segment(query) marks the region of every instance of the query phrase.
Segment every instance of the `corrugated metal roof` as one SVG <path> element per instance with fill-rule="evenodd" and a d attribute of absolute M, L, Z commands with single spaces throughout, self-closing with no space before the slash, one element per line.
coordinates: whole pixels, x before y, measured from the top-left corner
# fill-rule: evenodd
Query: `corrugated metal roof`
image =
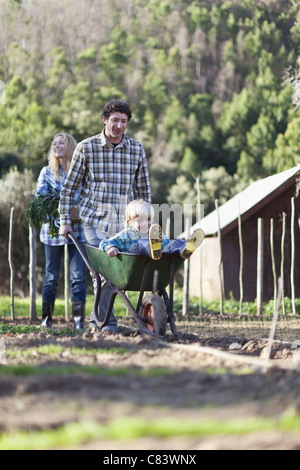
<path fill-rule="evenodd" d="M 220 229 L 222 230 L 233 222 L 238 219 L 239 213 L 242 215 L 246 213 L 253 208 L 276 190 L 277 190 L 300 171 L 300 164 L 295 167 L 285 171 L 257 181 L 251 184 L 246 188 L 221 206 L 219 208 Z M 202 219 L 199 223 L 196 224 L 191 228 L 194 229 L 200 226 L 203 229 L 207 236 L 216 234 L 218 231 L 218 215 L 216 210 L 215 210 Z"/>

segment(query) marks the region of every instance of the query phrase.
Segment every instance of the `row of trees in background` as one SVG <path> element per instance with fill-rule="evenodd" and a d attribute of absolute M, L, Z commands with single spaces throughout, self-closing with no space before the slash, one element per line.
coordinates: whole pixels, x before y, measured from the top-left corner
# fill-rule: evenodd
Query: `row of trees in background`
<path fill-rule="evenodd" d="M 294 164 L 299 142 L 299 113 L 294 114 L 291 104 L 292 88 L 281 86 L 285 68 L 297 64 L 300 42 L 300 8 L 291 0 L 266 1 L 244 0 L 219 1 L 203 0 L 98 0 L 28 1 L 4 0 L 0 6 L 0 78 L 6 85 L 6 105 L 1 108 L 0 152 L 2 167 L 7 168 L 6 157 L 15 158 L 18 163 L 37 171 L 44 161 L 51 137 L 57 130 L 65 129 L 79 140 L 100 131 L 99 111 L 109 97 L 122 97 L 129 101 L 134 111 L 130 132 L 143 142 L 154 171 L 164 166 L 167 170 L 174 165 L 189 174 L 196 174 L 212 167 L 224 166 L 231 175 L 235 173 L 247 180 L 282 170 Z M 167 190 L 176 182 L 176 171 L 171 171 Z"/>
<path fill-rule="evenodd" d="M 1 227 L 1 259 L 6 257 L 10 203 L 15 206 L 15 218 L 18 211 L 14 198 L 20 198 L 20 224 L 16 235 L 23 260 L 28 227 L 22 224 L 26 202 L 31 199 L 40 168 L 45 165 L 47 154 L 53 135 L 62 130 L 71 133 L 78 141 L 101 130 L 99 111 L 108 99 L 118 97 L 128 100 L 134 113 L 127 132 L 144 144 L 148 158 L 154 203 L 197 202 L 196 179 L 200 176 L 201 202 L 205 203 L 205 214 L 214 209 L 214 199 L 224 202 L 252 180 L 286 169 L 298 163 L 300 135 L 300 113 L 293 106 L 293 86 L 283 86 L 284 73 L 292 65 L 296 67 L 300 43 L 300 7 L 292 0 L 162 0 L 3 0 L 0 4 L 0 81 L 5 84 L 5 104 L 0 104 L 0 209 L 4 222 Z M 27 270 L 24 264 L 19 270 L 20 279 Z M 16 180 L 18 185 L 8 186 Z"/>

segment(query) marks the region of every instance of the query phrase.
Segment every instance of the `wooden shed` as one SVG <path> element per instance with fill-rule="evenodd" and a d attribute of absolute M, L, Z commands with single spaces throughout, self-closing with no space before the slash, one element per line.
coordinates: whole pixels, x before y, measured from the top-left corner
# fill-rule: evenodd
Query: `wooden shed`
<path fill-rule="evenodd" d="M 220 266 L 222 266 L 224 293 L 226 299 L 233 295 L 233 298 L 240 299 L 240 281 L 241 251 L 243 254 L 243 269 L 242 273 L 244 301 L 254 301 L 257 297 L 258 264 L 262 267 L 261 275 L 262 297 L 265 302 L 274 297 L 274 276 L 272 266 L 272 253 L 274 253 L 276 272 L 276 280 L 280 276 L 282 259 L 284 263 L 284 295 L 290 298 L 292 286 L 295 285 L 295 297 L 300 297 L 300 196 L 300 164 L 296 167 L 252 183 L 247 188 L 205 217 L 191 229 L 199 226 L 206 232 L 206 238 L 203 244 L 193 255 L 190 259 L 190 295 L 199 297 L 201 288 L 202 298 L 206 300 L 218 299 L 221 295 Z M 274 228 L 274 249 L 271 248 L 270 236 L 271 220 Z M 242 246 L 240 244 L 238 224 L 240 213 Z M 282 252 L 283 228 L 285 224 L 285 229 L 283 257 Z M 262 250 L 258 250 L 259 232 L 261 236 L 261 244 Z M 222 265 L 220 265 L 220 252 L 222 252 Z M 218 235 L 220 229 L 220 240 Z"/>

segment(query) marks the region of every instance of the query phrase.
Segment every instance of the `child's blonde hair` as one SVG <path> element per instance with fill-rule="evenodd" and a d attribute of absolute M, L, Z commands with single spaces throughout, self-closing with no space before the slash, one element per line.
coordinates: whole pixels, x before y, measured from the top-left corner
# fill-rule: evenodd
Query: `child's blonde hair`
<path fill-rule="evenodd" d="M 130 222 L 130 221 L 135 219 L 139 217 L 149 218 L 150 217 L 152 221 L 154 217 L 154 211 L 150 203 L 142 199 L 138 199 L 131 201 L 128 205 L 126 211 L 126 227 Z"/>

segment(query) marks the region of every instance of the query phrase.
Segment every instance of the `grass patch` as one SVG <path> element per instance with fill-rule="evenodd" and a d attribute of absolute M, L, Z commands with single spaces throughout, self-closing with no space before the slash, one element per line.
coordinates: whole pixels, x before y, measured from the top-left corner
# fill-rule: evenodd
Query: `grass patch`
<path fill-rule="evenodd" d="M 240 309 L 240 302 L 232 297 L 228 299 L 224 299 L 223 306 L 223 310 L 224 314 L 238 314 Z M 242 314 L 246 316 L 247 315 L 251 317 L 257 318 L 257 302 L 242 302 Z M 210 312 L 220 312 L 220 300 L 214 300 L 212 301 L 203 301 L 202 306 L 202 310 L 204 314 Z M 262 315 L 266 317 L 272 317 L 274 312 L 274 301 L 273 300 L 264 303 L 262 309 Z M 191 298 L 189 304 L 189 308 L 191 315 L 199 314 L 199 298 Z M 290 298 L 285 298 L 284 301 L 285 309 L 286 313 L 291 313 L 293 309 L 292 308 L 292 302 Z M 296 314 L 300 314 L 300 299 L 296 299 L 295 302 L 296 310 Z M 179 305 L 178 298 L 176 304 L 180 310 L 175 310 L 181 313 L 181 305 Z M 281 307 L 278 313 L 282 313 L 282 302 Z"/>
<path fill-rule="evenodd" d="M 14 300 L 15 317 L 23 317 L 29 319 L 30 305 L 30 298 L 16 298 Z M 239 300 L 234 299 L 231 295 L 231 299 L 225 299 L 223 305 L 223 310 L 225 314 L 239 314 Z M 9 296 L 2 296 L 0 299 L 0 318 L 10 318 L 11 314 L 11 300 Z M 174 292 L 174 312 L 180 315 L 182 312 L 182 302 L 183 296 L 182 289 L 177 287 Z M 216 312 L 220 311 L 220 300 L 214 300 L 212 301 L 203 301 L 202 306 L 203 313 Z M 257 313 L 257 306 L 256 302 L 243 302 L 242 307 L 242 311 L 244 315 L 256 317 Z M 55 306 L 54 317 L 65 318 L 65 304 L 64 299 L 56 299 Z M 121 298 L 117 296 L 114 304 L 115 316 L 124 316 L 126 313 L 126 308 L 124 303 Z M 272 317 L 274 310 L 274 302 L 272 300 L 263 304 L 262 314 L 266 317 Z M 199 298 L 190 298 L 189 307 L 190 315 L 199 315 Z M 94 299 L 94 295 L 88 295 L 86 301 L 86 315 L 89 316 L 93 309 Z M 138 300 L 139 292 L 128 292 L 126 293 L 135 308 Z M 36 301 L 37 316 L 41 319 L 42 304 L 42 300 L 39 296 Z M 292 303 L 290 298 L 284 298 L 286 313 L 292 313 Z M 295 299 L 296 309 L 296 313 L 300 315 L 300 299 Z"/>
<path fill-rule="evenodd" d="M 98 366 L 66 365 L 66 364 L 44 367 L 46 366 L 30 366 L 22 364 L 19 364 L 14 366 L 10 366 L 4 365 L 0 366 L 0 376 L 24 376 L 39 375 L 41 376 L 56 375 L 60 376 L 65 375 L 72 375 L 76 376 L 76 374 L 97 375 L 110 376 L 133 375 L 143 378 L 154 377 L 158 377 L 175 374 L 176 372 L 168 368 L 154 368 L 147 370 L 136 368 L 130 368 L 126 367 L 120 368 L 107 368 Z"/>
<path fill-rule="evenodd" d="M 4 324 L 0 324 L 0 334 L 23 334 L 38 333 L 43 330 L 39 326 L 29 325 L 20 325 Z M 66 328 L 62 328 L 56 329 L 54 328 L 47 330 L 47 334 L 55 337 L 62 336 L 74 336 L 73 328 L 69 327 L 64 327 Z M 85 331 L 84 329 L 81 331 Z"/>
<path fill-rule="evenodd" d="M 30 301 L 29 297 L 23 298 L 14 297 L 14 307 L 15 317 L 23 317 L 29 319 L 30 313 Z M 11 300 L 9 296 L 1 296 L 0 301 L 0 317 L 7 318 L 11 318 Z M 65 317 L 65 303 L 64 299 L 57 298 L 55 302 L 54 317 L 63 318 Z M 126 312 L 126 308 L 122 300 L 117 296 L 114 306 L 115 314 L 117 316 L 123 316 Z M 93 295 L 88 295 L 86 299 L 86 314 L 88 318 L 93 309 L 95 299 Z M 41 319 L 42 311 L 42 297 L 37 297 L 36 304 L 37 316 Z M 133 306 L 137 301 L 138 297 L 137 293 L 133 293 L 132 297 L 130 294 L 130 301 L 132 298 Z"/>
<path fill-rule="evenodd" d="M 92 348 L 94 349 L 78 348 L 68 347 L 55 344 L 48 345 L 43 345 L 36 347 L 29 348 L 22 351 L 22 356 L 30 356 L 36 354 L 45 355 L 49 357 L 59 355 L 67 351 L 75 355 L 85 356 L 89 356 L 101 354 L 124 354 L 128 352 L 125 348 L 121 347 L 105 348 Z M 7 350 L 6 354 L 8 358 L 12 358 L 16 357 L 20 355 L 20 351 L 15 351 Z"/>
<path fill-rule="evenodd" d="M 40 328 L 32 325 L 16 325 L 0 324 L 0 334 L 7 334 L 9 333 L 18 334 L 27 333 L 25 334 L 32 333 L 38 333 L 40 330 Z"/>
<path fill-rule="evenodd" d="M 92 422 L 69 423 L 57 429 L 49 429 L 42 431 L 20 431 L 0 434 L 0 450 L 40 450 L 66 448 L 75 448 L 86 442 L 91 442 L 102 439 L 109 439 L 117 441 L 154 437 L 164 439 L 174 437 L 201 437 L 221 435 L 243 435 L 255 432 L 270 432 L 276 430 L 294 433 L 300 433 L 300 415 L 290 410 L 277 419 L 262 417 L 257 417 L 246 419 L 234 419 L 226 421 L 208 419 L 200 420 L 185 420 L 173 418 L 161 418 L 157 420 L 147 420 L 141 417 L 122 417 L 110 421 L 104 424 Z"/>

